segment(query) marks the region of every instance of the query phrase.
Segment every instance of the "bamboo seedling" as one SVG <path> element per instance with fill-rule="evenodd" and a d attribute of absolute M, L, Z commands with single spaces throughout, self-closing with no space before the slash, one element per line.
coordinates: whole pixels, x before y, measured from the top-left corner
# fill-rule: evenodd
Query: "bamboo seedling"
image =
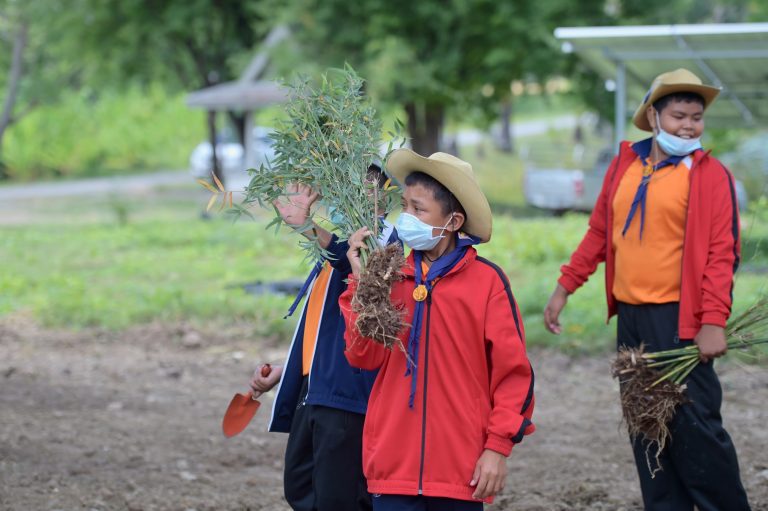
<path fill-rule="evenodd" d="M 660 470 L 659 457 L 670 438 L 669 424 L 674 416 L 676 408 L 687 401 L 685 392 L 687 379 L 701 361 L 699 347 L 693 344 L 681 348 L 656 352 L 645 352 L 644 345 L 637 349 L 624 347 L 620 349 L 612 365 L 613 376 L 619 380 L 623 418 L 631 438 L 645 442 L 647 464 L 652 477 Z M 728 350 L 745 350 L 768 342 L 768 297 L 763 297 L 727 325 L 726 334 Z"/>

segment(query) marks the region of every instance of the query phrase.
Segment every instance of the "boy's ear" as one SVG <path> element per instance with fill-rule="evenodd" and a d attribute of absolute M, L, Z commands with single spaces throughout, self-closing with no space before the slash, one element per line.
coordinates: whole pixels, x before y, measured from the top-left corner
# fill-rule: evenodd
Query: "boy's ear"
<path fill-rule="evenodd" d="M 452 232 L 456 232 L 460 230 L 463 225 L 465 221 L 465 215 L 460 212 L 454 212 L 450 222 L 446 228 Z"/>

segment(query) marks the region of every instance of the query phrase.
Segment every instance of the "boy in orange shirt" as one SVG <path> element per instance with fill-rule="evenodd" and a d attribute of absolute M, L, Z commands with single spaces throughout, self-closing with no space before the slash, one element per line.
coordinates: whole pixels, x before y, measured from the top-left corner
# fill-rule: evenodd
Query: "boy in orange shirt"
<path fill-rule="evenodd" d="M 721 163 L 701 148 L 700 138 L 704 130 L 704 111 L 714 100 L 720 89 L 703 84 L 697 76 L 683 68 L 657 76 L 634 116 L 634 124 L 642 130 L 653 132 L 653 137 L 633 144 L 625 141 L 605 175 L 603 187 L 589 221 L 589 229 L 568 263 L 561 268 L 562 274 L 544 312 L 545 327 L 554 334 L 562 332 L 558 318 L 569 297 L 593 273 L 600 262 L 605 262 L 608 315 L 618 314 L 617 345 L 637 348 L 643 343 L 647 351 L 661 351 L 696 343 L 703 359 L 686 380 L 689 402 L 680 406 L 669 426 L 672 438 L 658 460 L 662 470 L 651 476 L 646 459 L 644 438 L 634 439 L 633 449 L 646 510 L 692 511 L 695 505 L 699 511 L 745 511 L 750 509 L 740 477 L 735 449 L 722 424 L 720 413 L 722 391 L 711 360 L 726 353 L 725 325 L 731 310 L 733 278 L 740 259 L 739 220 L 733 177 Z"/>

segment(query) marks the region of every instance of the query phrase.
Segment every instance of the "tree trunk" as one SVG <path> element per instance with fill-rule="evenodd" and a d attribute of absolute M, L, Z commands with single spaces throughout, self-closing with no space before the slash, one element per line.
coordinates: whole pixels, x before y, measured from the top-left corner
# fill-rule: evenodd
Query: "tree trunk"
<path fill-rule="evenodd" d="M 503 152 L 513 154 L 514 152 L 514 143 L 512 130 L 513 101 L 512 97 L 508 97 L 502 101 L 500 114 L 501 128 L 500 150 Z"/>
<path fill-rule="evenodd" d="M 8 80 L 7 93 L 0 116 L 0 178 L 6 177 L 2 165 L 2 151 L 4 135 L 7 129 L 14 121 L 13 112 L 18 94 L 19 86 L 23 73 L 23 56 L 27 43 L 28 25 L 24 22 L 22 22 L 14 40 L 12 59 Z"/>
<path fill-rule="evenodd" d="M 239 143 L 245 148 L 245 139 L 246 135 L 245 131 L 246 127 L 246 114 L 232 111 L 228 111 L 229 118 L 235 129 L 236 134 L 238 138 Z"/>
<path fill-rule="evenodd" d="M 217 141 L 216 116 L 216 111 L 208 111 L 207 116 L 209 136 L 209 140 L 212 149 L 211 156 L 211 166 L 213 174 L 219 179 L 222 184 L 225 184 L 224 176 L 219 164 L 219 159 L 217 153 Z"/>
<path fill-rule="evenodd" d="M 444 106 L 439 104 L 426 104 L 413 102 L 409 102 L 405 106 L 406 113 L 408 117 L 407 127 L 411 140 L 412 149 L 419 154 L 428 156 L 440 150 L 440 136 L 442 131 L 444 116 Z"/>

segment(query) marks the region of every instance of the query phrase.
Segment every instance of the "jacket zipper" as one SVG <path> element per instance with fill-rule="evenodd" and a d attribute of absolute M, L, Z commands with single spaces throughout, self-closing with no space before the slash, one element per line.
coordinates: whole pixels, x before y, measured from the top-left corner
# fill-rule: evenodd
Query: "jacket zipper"
<path fill-rule="evenodd" d="M 611 171 L 609 183 L 608 195 L 606 207 L 606 261 L 609 254 L 613 249 L 612 244 L 613 214 L 613 201 L 617 188 L 614 188 L 614 180 L 616 177 L 616 173 L 622 158 L 622 145 L 620 142 L 619 151 L 616 157 L 616 162 Z M 614 303 L 614 309 L 616 306 L 615 301 L 612 297 L 612 289 L 608 289 L 609 282 L 606 278 L 605 286 L 606 288 L 607 300 L 609 304 L 612 299 Z M 611 314 L 609 305 L 607 313 L 606 324 L 608 324 L 610 320 Z M 608 238 L 609 228 L 611 233 L 611 245 L 608 244 Z"/>
<path fill-rule="evenodd" d="M 421 441 L 420 469 L 419 474 L 418 494 L 423 495 L 423 479 L 424 469 L 425 447 L 426 432 L 427 410 L 427 394 L 428 372 L 428 363 L 430 323 L 432 296 L 438 280 L 432 288 L 426 298 L 427 306 L 426 325 L 424 351 L 423 373 L 424 377 L 423 390 L 422 430 Z"/>
<path fill-rule="evenodd" d="M 691 188 L 693 184 L 693 175 L 694 169 L 697 165 L 698 162 L 692 158 L 692 163 L 689 172 L 689 179 L 688 202 L 686 206 L 686 211 L 684 224 L 683 241 L 680 266 L 681 270 L 680 277 L 680 298 L 678 302 L 678 320 L 674 341 L 675 344 L 679 343 L 679 331 L 682 314 L 682 307 L 680 307 L 683 297 L 683 282 L 685 255 L 686 240 L 687 238 L 688 219 L 690 206 Z"/>

